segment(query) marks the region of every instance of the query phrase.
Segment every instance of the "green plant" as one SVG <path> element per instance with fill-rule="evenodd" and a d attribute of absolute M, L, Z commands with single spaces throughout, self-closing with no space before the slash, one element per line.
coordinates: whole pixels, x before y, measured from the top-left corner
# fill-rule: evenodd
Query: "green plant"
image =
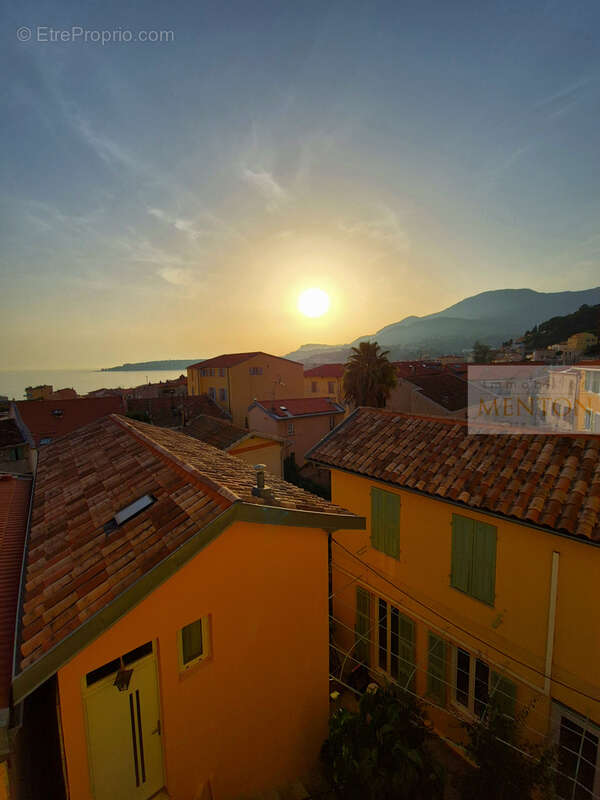
<path fill-rule="evenodd" d="M 329 737 L 322 747 L 322 758 L 326 773 L 337 796 L 346 800 L 432 800 L 443 797 L 443 773 L 427 748 L 427 743 L 430 736 L 421 707 L 411 695 L 390 686 L 363 694 L 356 713 L 341 708 L 330 718 Z"/>
<path fill-rule="evenodd" d="M 346 401 L 358 406 L 385 407 L 386 401 L 391 391 L 396 385 L 396 378 L 395 369 L 388 359 L 388 351 L 382 352 L 377 342 L 361 342 L 358 348 L 353 347 L 351 355 L 346 363 L 343 382 Z"/>
<path fill-rule="evenodd" d="M 523 736 L 522 729 L 531 707 L 526 707 L 514 718 L 503 714 L 496 702 L 492 701 L 483 717 L 473 722 L 462 723 L 468 734 L 469 740 L 467 751 L 477 768 L 457 777 L 456 782 L 463 800 L 528 800 L 534 797 L 542 797 L 546 800 L 555 797 L 553 787 L 553 768 L 555 760 L 555 748 L 544 744 L 532 744 Z"/>

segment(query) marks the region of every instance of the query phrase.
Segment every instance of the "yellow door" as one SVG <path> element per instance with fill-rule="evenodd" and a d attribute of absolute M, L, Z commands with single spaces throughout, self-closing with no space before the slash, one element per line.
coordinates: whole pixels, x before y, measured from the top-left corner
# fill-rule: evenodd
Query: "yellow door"
<path fill-rule="evenodd" d="M 115 672 L 85 689 L 85 698 L 92 793 L 96 800 L 146 800 L 158 791 L 164 784 L 163 775 L 160 719 L 156 670 L 154 653 L 128 664 L 125 668 L 133 670 L 127 690 L 120 691 L 114 684 Z"/>

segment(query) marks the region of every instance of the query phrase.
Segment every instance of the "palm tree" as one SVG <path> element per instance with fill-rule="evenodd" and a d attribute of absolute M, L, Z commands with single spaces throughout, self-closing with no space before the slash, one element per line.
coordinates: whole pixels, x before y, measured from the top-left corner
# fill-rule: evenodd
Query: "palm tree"
<path fill-rule="evenodd" d="M 394 368 L 387 358 L 388 351 L 382 352 L 377 342 L 361 342 L 358 348 L 354 347 L 345 365 L 344 382 L 344 389 L 346 401 L 357 406 L 385 407 L 386 401 L 391 391 L 396 385 L 396 377 Z"/>

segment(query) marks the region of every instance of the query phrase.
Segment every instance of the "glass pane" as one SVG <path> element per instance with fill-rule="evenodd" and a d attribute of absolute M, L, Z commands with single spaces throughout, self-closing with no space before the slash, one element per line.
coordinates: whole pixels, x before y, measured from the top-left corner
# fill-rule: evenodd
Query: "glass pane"
<path fill-rule="evenodd" d="M 387 670 L 387 605 L 386 601 L 379 599 L 378 607 L 379 611 L 379 665 L 382 670 Z"/>
<path fill-rule="evenodd" d="M 456 682 L 456 701 L 466 707 L 468 707 L 469 695 L 470 667 L 470 654 L 463 650 L 457 647 Z"/>
<path fill-rule="evenodd" d="M 183 663 L 186 664 L 202 655 L 203 651 L 202 634 L 202 621 L 199 620 L 186 626 L 182 630 L 182 649 Z"/>
<path fill-rule="evenodd" d="M 489 695 L 488 691 L 489 683 L 489 666 L 477 658 L 475 666 L 475 683 L 474 692 L 475 696 L 474 707 L 474 711 L 477 716 L 481 717 L 485 711 L 489 700 Z"/>
<path fill-rule="evenodd" d="M 594 786 L 596 771 L 595 767 L 598 749 L 598 738 L 581 727 L 566 717 L 562 717 L 561 722 L 559 742 L 559 772 L 564 774 L 557 776 L 556 790 L 559 797 L 577 800 L 590 800 Z"/>
<path fill-rule="evenodd" d="M 391 606 L 391 624 L 390 647 L 390 674 L 394 679 L 398 679 L 398 666 L 399 644 L 399 613 L 397 608 Z"/>

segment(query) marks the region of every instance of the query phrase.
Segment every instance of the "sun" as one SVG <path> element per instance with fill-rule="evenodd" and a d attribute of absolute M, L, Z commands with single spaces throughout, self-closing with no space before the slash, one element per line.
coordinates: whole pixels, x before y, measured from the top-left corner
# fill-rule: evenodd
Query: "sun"
<path fill-rule="evenodd" d="M 330 301 L 329 295 L 323 290 L 319 288 L 309 288 L 301 293 L 298 299 L 298 310 L 303 314 L 308 317 L 314 318 L 319 317 L 326 313 L 329 309 Z"/>

